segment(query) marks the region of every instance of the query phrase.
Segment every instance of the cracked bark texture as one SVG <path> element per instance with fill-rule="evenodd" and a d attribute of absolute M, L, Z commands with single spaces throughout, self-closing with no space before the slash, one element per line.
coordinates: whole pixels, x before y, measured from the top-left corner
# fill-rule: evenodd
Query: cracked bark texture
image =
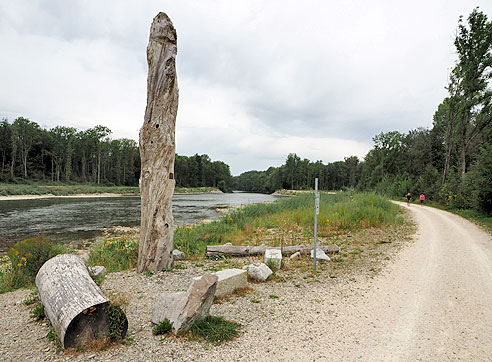
<path fill-rule="evenodd" d="M 141 189 L 141 223 L 139 253 L 137 271 L 142 272 L 146 270 L 156 272 L 164 268 L 172 267 L 173 259 L 172 255 L 174 223 L 172 212 L 172 198 L 175 186 L 174 173 L 175 143 L 175 126 L 178 104 L 178 89 L 175 62 L 177 51 L 177 37 L 175 28 L 167 15 L 161 12 L 153 20 L 150 31 L 149 43 L 147 49 L 148 70 L 147 89 L 147 103 L 143 125 L 140 131 L 139 143 L 140 147 L 141 165 L 140 185 Z"/>

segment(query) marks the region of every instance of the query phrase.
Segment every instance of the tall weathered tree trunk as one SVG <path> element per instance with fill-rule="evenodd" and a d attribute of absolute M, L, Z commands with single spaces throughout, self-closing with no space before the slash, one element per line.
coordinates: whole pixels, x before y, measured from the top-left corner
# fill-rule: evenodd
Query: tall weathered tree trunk
<path fill-rule="evenodd" d="M 174 225 L 172 213 L 172 196 L 174 191 L 175 125 L 178 103 L 178 90 L 175 63 L 175 59 L 177 52 L 177 41 L 176 32 L 172 23 L 168 16 L 161 12 L 154 19 L 151 27 L 149 42 L 147 49 L 148 68 L 147 95 L 147 104 L 144 121 L 140 134 L 141 173 L 140 177 L 141 195 L 141 223 L 139 253 L 137 271 L 141 272 L 145 270 L 157 271 L 163 268 L 168 268 L 172 266 L 173 235 Z"/>

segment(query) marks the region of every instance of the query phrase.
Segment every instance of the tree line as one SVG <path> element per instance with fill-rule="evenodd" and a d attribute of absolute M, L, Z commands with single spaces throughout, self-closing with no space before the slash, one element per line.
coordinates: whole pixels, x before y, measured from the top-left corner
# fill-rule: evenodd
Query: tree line
<path fill-rule="evenodd" d="M 44 129 L 35 122 L 23 117 L 18 117 L 11 125 L 7 119 L 3 119 L 0 125 L 0 151 L 1 161 L 0 180 L 8 182 L 22 182 L 26 180 L 37 180 L 57 182 L 90 182 L 100 184 L 131 185 L 138 185 L 140 170 L 140 163 L 138 147 L 135 141 L 127 138 L 117 139 L 110 139 L 111 130 L 104 126 L 99 125 L 81 132 L 73 127 L 58 126 L 50 129 Z"/>
<path fill-rule="evenodd" d="M 488 214 L 492 214 L 492 91 L 491 87 L 492 69 L 492 24 L 484 13 L 475 8 L 466 20 L 460 17 L 454 43 L 458 59 L 449 76 L 449 82 L 446 87 L 448 95 L 437 108 L 433 118 L 433 125 L 431 129 L 420 128 L 404 133 L 393 131 L 376 135 L 373 139 L 374 145 L 362 161 L 354 156 L 325 165 L 321 161 L 313 162 L 306 159 L 302 160 L 295 154 L 289 154 L 285 163 L 277 168 L 272 167 L 265 171 L 251 171 L 241 174 L 236 180 L 238 189 L 265 192 L 270 192 L 278 188 L 313 188 L 315 176 L 319 178 L 319 188 L 327 190 L 350 188 L 361 190 L 373 190 L 401 198 L 409 192 L 414 195 L 425 193 L 428 198 L 459 208 L 473 208 Z"/>
<path fill-rule="evenodd" d="M 114 139 L 110 137 L 112 132 L 109 128 L 100 125 L 82 131 L 72 127 L 59 126 L 49 129 L 44 129 L 35 122 L 20 116 L 11 123 L 5 118 L 0 123 L 0 156 L 1 160 L 0 181 L 9 182 L 41 181 L 60 182 L 89 182 L 97 184 L 138 186 L 140 174 L 140 156 L 137 142 L 128 138 Z M 176 187 L 217 187 L 226 192 L 232 191 L 232 178 L 228 165 L 221 161 L 212 161 L 209 156 L 197 154 L 191 157 L 176 155 L 175 162 L 175 171 Z"/>

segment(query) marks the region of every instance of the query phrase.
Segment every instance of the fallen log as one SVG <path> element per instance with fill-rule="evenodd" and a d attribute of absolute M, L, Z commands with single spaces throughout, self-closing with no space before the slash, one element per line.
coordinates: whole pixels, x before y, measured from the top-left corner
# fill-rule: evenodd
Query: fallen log
<path fill-rule="evenodd" d="M 36 284 L 41 301 L 44 306 L 46 314 L 55 330 L 63 348 L 82 346 L 86 345 L 93 340 L 108 337 L 110 332 L 109 327 L 110 323 L 107 313 L 109 306 L 108 300 L 90 276 L 88 268 L 80 257 L 72 254 L 62 254 L 48 260 L 40 269 L 36 277 Z M 119 326 L 121 334 L 120 339 L 125 337 L 128 326 L 128 320 L 124 317 L 123 325 Z"/>
<path fill-rule="evenodd" d="M 223 255 L 240 257 L 241 256 L 250 256 L 264 254 L 266 249 L 281 249 L 283 255 L 289 255 L 298 252 L 302 254 L 307 254 L 313 249 L 313 245 L 301 245 L 278 247 L 269 247 L 264 245 L 256 246 L 235 246 L 229 243 L 224 245 L 208 245 L 206 248 L 206 256 L 209 257 L 214 255 L 223 254 Z M 321 245 L 317 247 L 320 248 L 326 253 L 338 253 L 340 248 L 336 245 Z"/>

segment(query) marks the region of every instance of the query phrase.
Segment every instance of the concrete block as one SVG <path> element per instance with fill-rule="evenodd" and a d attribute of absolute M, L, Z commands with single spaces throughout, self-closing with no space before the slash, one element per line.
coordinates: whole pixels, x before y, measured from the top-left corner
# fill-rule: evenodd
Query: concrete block
<path fill-rule="evenodd" d="M 265 253 L 264 262 L 267 266 L 272 267 L 276 270 L 280 269 L 281 268 L 282 256 L 281 250 L 277 249 L 266 249 Z"/>
<path fill-rule="evenodd" d="M 240 269 L 226 269 L 221 271 L 214 273 L 218 278 L 217 286 L 215 294 L 218 297 L 230 294 L 234 292 L 234 290 L 248 287 L 247 276 L 247 271 Z"/>

